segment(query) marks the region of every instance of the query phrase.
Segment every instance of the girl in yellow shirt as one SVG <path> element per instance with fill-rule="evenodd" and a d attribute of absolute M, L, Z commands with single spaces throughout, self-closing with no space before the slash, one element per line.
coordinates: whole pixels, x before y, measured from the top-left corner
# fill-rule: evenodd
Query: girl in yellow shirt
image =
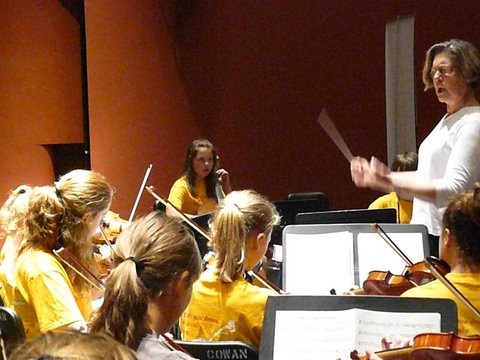
<path fill-rule="evenodd" d="M 218 158 L 217 151 L 213 144 L 205 139 L 198 139 L 193 141 L 187 150 L 184 165 L 182 177 L 175 181 L 170 191 L 168 199 L 173 205 L 187 215 L 200 215 L 213 212 L 217 203 L 218 199 L 231 192 L 231 188 L 229 175 L 227 171 L 223 169 L 217 169 L 218 163 Z M 168 208 L 166 209 L 168 216 L 177 216 L 177 213 Z"/>
<path fill-rule="evenodd" d="M 209 341 L 232 340 L 242 341 L 258 349 L 262 330 L 265 304 L 269 295 L 277 295 L 274 291 L 252 285 L 244 279 L 244 273 L 252 269 L 261 260 L 267 249 L 273 227 L 278 223 L 279 217 L 272 203 L 262 196 L 252 190 L 233 191 L 225 197 L 216 210 L 211 225 L 212 246 L 215 253 L 213 263 L 200 277 L 193 287 L 192 297 L 187 308 L 180 318 L 180 329 L 184 340 L 204 339 Z"/>

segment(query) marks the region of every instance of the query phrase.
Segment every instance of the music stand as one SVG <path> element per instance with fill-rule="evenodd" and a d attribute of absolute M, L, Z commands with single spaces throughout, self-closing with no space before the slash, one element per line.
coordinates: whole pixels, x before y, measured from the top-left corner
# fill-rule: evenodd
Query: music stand
<path fill-rule="evenodd" d="M 297 214 L 295 218 L 295 224 L 329 224 L 352 223 L 397 223 L 397 217 L 396 210 L 392 208 L 386 208 L 384 209 L 353 209 L 329 211 L 313 212 L 302 212 Z"/>
<path fill-rule="evenodd" d="M 192 230 L 202 258 L 208 253 L 209 249 L 208 244 L 208 240 L 203 236 L 193 229 Z M 201 228 L 207 232 L 209 228 L 209 221 L 213 213 L 206 213 L 208 214 L 199 215 L 192 217 L 192 221 L 193 221 Z M 156 211 L 165 212 L 166 207 L 160 200 L 156 200 L 153 206 L 153 210 Z M 188 224 L 185 225 L 189 228 L 191 227 Z"/>
<path fill-rule="evenodd" d="M 210 249 L 208 246 L 208 240 L 203 236 L 197 232 L 198 231 L 193 230 L 195 238 L 202 258 L 204 257 L 206 253 L 208 253 Z M 208 233 L 209 227 L 209 223 L 210 219 L 213 214 L 214 213 L 206 213 L 208 214 L 198 215 L 191 218 L 196 224 L 206 232 Z"/>
<path fill-rule="evenodd" d="M 313 198 L 290 200 L 281 200 L 273 202 L 280 216 L 280 224 L 273 229 L 270 243 L 279 245 L 282 244 L 282 232 L 284 227 L 288 225 L 295 224 L 295 218 L 298 213 L 307 212 L 317 212 L 329 210 L 329 205 L 327 196 L 326 195 L 311 199 Z"/>
<path fill-rule="evenodd" d="M 266 306 L 259 355 L 259 360 L 281 360 L 286 359 L 305 360 L 325 358 L 350 358 L 348 355 L 329 357 L 324 354 L 333 347 L 331 342 L 348 343 L 355 337 L 372 343 L 365 343 L 364 346 L 379 349 L 382 335 L 396 335 L 395 331 L 402 329 L 408 336 L 431 331 L 438 332 L 457 332 L 457 308 L 455 303 L 449 299 L 408 298 L 380 296 L 280 296 L 278 297 L 269 297 Z M 355 350 L 347 346 L 337 348 L 345 352 Z M 368 318 L 377 319 L 375 324 L 371 320 L 361 321 Z M 350 322 L 350 315 L 354 320 Z M 291 321 L 285 323 L 286 318 Z M 308 326 L 299 328 L 299 325 Z M 339 333 L 339 337 L 334 336 Z"/>
<path fill-rule="evenodd" d="M 393 273 L 401 273 L 407 264 L 374 230 L 370 224 L 313 224 L 311 225 L 291 225 L 284 228 L 283 236 L 282 289 L 291 293 L 307 295 L 324 295 L 329 293 L 334 286 L 336 291 L 346 291 L 355 285 L 361 286 L 371 270 L 389 269 Z M 429 250 L 427 229 L 424 225 L 414 224 L 381 224 L 382 229 L 387 233 L 413 264 L 422 260 L 430 255 Z M 311 283 L 311 277 L 317 280 Z"/>

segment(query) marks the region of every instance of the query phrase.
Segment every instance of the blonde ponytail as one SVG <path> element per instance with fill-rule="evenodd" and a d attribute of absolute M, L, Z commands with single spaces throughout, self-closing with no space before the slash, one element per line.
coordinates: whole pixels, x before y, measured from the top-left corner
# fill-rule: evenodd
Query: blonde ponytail
<path fill-rule="evenodd" d="M 272 229 L 279 221 L 279 217 L 274 205 L 264 197 L 252 190 L 245 190 L 241 191 L 235 191 L 227 195 L 219 205 L 210 224 L 212 239 L 211 245 L 215 252 L 215 268 L 222 281 L 227 282 L 231 282 L 238 277 L 243 275 L 247 239 L 250 233 L 255 232 L 262 232 L 269 233 Z"/>

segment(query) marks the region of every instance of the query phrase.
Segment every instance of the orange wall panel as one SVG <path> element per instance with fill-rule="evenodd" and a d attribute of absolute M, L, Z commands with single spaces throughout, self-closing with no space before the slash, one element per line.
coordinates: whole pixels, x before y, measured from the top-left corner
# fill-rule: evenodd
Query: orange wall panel
<path fill-rule="evenodd" d="M 127 219 L 129 215 L 148 164 L 154 164 L 149 183 L 155 185 L 162 194 L 166 196 L 172 183 L 181 172 L 184 152 L 191 140 L 199 134 L 198 126 L 193 119 L 187 95 L 181 82 L 175 60 L 175 48 L 169 23 L 172 13 L 167 1 L 104 0 L 98 1 L 87 1 L 85 5 L 86 22 L 88 85 L 92 168 L 104 174 L 116 189 L 112 209 Z M 137 214 L 144 213 L 152 209 L 153 198 L 145 192 Z"/>
<path fill-rule="evenodd" d="M 0 85 L 0 133 L 2 137 L 0 144 L 0 171 L 2 178 L 0 185 L 0 195 L 3 199 L 9 191 L 20 184 L 44 185 L 55 181 L 52 165 L 47 151 L 38 144 L 83 142 L 83 133 L 79 34 L 79 25 L 57 0 L 17 1 L 0 1 Z"/>

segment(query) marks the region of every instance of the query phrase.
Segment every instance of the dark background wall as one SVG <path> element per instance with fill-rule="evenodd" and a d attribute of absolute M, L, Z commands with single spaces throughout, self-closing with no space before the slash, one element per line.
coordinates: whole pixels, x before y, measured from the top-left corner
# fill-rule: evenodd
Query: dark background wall
<path fill-rule="evenodd" d="M 196 1 L 192 0 L 105 0 L 85 2 L 87 92 L 92 168 L 104 174 L 117 189 L 112 209 L 127 218 L 148 164 L 154 165 L 150 180 L 164 196 L 181 170 L 186 147 L 195 137 L 207 137 L 218 146 L 223 165 L 230 171 L 234 188 L 253 188 L 274 200 L 284 198 L 289 192 L 322 191 L 328 194 L 332 209 L 365 208 L 378 194 L 368 190 L 358 190 L 351 184 L 348 164 L 316 122 L 322 108 L 326 108 L 354 154 L 386 158 L 385 95 L 385 24 L 398 16 L 415 15 L 415 52 L 417 143 L 424 138 L 445 110 L 432 93 L 424 93 L 420 75 L 425 51 L 433 43 L 456 37 L 480 44 L 477 26 L 480 21 L 480 4 L 471 1 L 347 0 Z M 18 1 L 0 3 L 0 82 L 0 111 L 2 136 L 0 170 L 3 175 L 0 194 L 5 194 L 19 183 L 42 184 L 55 180 L 47 152 L 36 144 L 83 142 L 79 23 L 57 0 Z M 148 211 L 153 200 L 144 193 L 138 213 Z"/>

